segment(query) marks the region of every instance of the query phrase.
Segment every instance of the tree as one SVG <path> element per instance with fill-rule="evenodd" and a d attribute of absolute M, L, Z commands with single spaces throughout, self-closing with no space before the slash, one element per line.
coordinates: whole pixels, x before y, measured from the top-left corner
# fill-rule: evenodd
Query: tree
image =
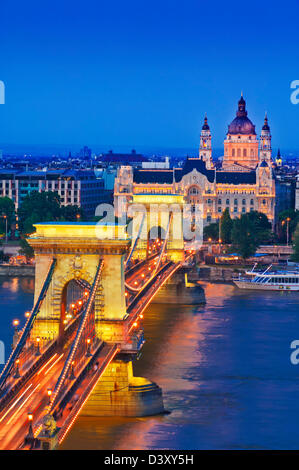
<path fill-rule="evenodd" d="M 231 243 L 231 234 L 233 226 L 233 220 L 232 220 L 230 215 L 229 208 L 226 208 L 223 213 L 220 220 L 220 237 L 223 243 L 227 244 Z"/>
<path fill-rule="evenodd" d="M 286 243 L 287 239 L 287 230 L 289 230 L 289 240 L 291 240 L 292 236 L 296 229 L 297 225 L 299 222 L 299 211 L 297 210 L 292 209 L 288 209 L 284 211 L 283 211 L 278 214 L 278 222 L 276 227 L 278 236 L 280 242 L 285 243 Z M 289 220 L 287 224 L 287 222 L 288 218 Z"/>
<path fill-rule="evenodd" d="M 272 227 L 270 222 L 265 214 L 257 211 L 253 211 L 246 214 L 245 215 L 252 223 L 254 227 L 254 232 L 256 240 L 258 244 L 269 243 L 272 241 Z"/>
<path fill-rule="evenodd" d="M 59 195 L 55 192 L 44 192 L 40 193 L 36 191 L 33 191 L 25 197 L 18 211 L 20 229 L 25 234 L 34 232 L 33 224 L 41 222 L 54 221 L 59 220 L 61 216 L 60 201 Z"/>
<path fill-rule="evenodd" d="M 19 250 L 20 254 L 24 255 L 29 258 L 32 258 L 34 255 L 34 251 L 32 247 L 29 244 L 26 239 L 22 238 L 19 243 L 20 243 L 21 249 Z"/>
<path fill-rule="evenodd" d="M 234 249 L 245 259 L 246 259 L 255 254 L 257 248 L 259 244 L 256 236 L 255 229 L 255 225 L 252 220 L 248 216 L 248 214 L 244 214 L 239 218 L 234 220 L 233 224 L 232 235 L 232 241 Z"/>
<path fill-rule="evenodd" d="M 83 219 L 84 217 L 83 210 L 79 207 L 75 205 L 68 205 L 66 206 L 61 206 L 61 213 L 60 220 L 71 221 L 79 221 Z"/>
<path fill-rule="evenodd" d="M 0 231 L 1 233 L 5 233 L 6 229 L 6 222 L 5 217 L 7 217 L 7 228 L 9 231 L 9 229 L 11 225 L 15 220 L 15 208 L 14 203 L 11 198 L 5 197 L 0 197 Z"/>
<path fill-rule="evenodd" d="M 293 240 L 293 244 L 294 252 L 292 256 L 292 260 L 296 262 L 299 262 L 299 222 L 298 222 L 294 235 Z"/>
<path fill-rule="evenodd" d="M 203 233 L 204 240 L 208 240 L 210 239 L 214 241 L 218 241 L 219 233 L 219 224 L 218 222 L 216 223 L 212 223 L 205 227 L 204 226 Z"/>

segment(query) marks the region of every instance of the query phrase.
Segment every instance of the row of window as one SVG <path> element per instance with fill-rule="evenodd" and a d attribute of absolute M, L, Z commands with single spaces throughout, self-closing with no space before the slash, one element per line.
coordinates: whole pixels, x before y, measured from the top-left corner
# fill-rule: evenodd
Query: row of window
<path fill-rule="evenodd" d="M 242 153 L 240 148 L 236 149 L 233 148 L 232 151 L 232 157 L 238 156 L 236 157 L 241 157 L 241 156 L 243 152 L 243 157 L 247 157 L 247 150 L 248 149 L 244 148 Z M 256 150 L 252 149 L 250 151 L 250 156 L 253 157 L 255 156 L 255 151 Z"/>

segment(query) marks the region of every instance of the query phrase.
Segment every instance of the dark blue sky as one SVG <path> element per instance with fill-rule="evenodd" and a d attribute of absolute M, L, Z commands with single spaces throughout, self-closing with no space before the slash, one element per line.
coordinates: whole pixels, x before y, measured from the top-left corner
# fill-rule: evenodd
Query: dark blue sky
<path fill-rule="evenodd" d="M 14 144 L 95 144 L 140 146 L 185 147 L 197 147 L 204 113 L 207 111 L 215 148 L 221 146 L 229 123 L 234 117 L 241 90 L 243 90 L 250 116 L 260 132 L 265 110 L 268 114 L 273 136 L 273 146 L 288 149 L 299 148 L 298 126 L 299 120 L 299 107 L 290 103 L 290 82 L 299 78 L 299 2 L 292 0 L 285 2 L 252 0 L 248 2 L 151 0 L 67 1 L 15 1 L 1 5 L 0 58 L 0 79 L 6 83 L 6 104 L 0 106 L 0 142 Z"/>

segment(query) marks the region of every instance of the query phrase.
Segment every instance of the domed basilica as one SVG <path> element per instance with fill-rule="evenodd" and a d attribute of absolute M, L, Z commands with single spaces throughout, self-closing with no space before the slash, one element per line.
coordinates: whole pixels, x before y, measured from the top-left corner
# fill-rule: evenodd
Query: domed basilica
<path fill-rule="evenodd" d="M 153 200 L 153 195 L 159 195 L 159 201 L 163 200 L 163 194 L 166 203 L 171 196 L 183 196 L 184 201 L 192 206 L 194 211 L 196 205 L 201 205 L 204 225 L 217 221 L 227 207 L 233 218 L 239 217 L 243 214 L 255 210 L 266 214 L 270 222 L 274 225 L 275 203 L 275 182 L 272 168 L 271 145 L 271 133 L 266 114 L 259 140 L 257 136 L 255 126 L 248 117 L 245 100 L 242 95 L 238 103 L 236 116 L 229 126 L 224 143 L 224 154 L 221 168 L 216 169 L 212 156 L 212 137 L 207 117 L 205 117 L 200 136 L 199 156 L 195 158 L 187 158 L 182 168 L 156 169 L 136 169 L 129 166 L 120 167 L 115 181 L 114 196 L 114 205 L 122 210 L 117 209 L 118 214 L 127 210 L 128 204 L 147 199 Z"/>

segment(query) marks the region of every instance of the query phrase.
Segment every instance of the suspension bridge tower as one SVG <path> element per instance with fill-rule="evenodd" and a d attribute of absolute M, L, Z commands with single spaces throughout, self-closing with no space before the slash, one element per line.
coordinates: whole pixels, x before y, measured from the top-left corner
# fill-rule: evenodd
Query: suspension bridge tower
<path fill-rule="evenodd" d="M 35 304 L 42 290 L 46 289 L 46 293 L 34 321 L 31 332 L 32 337 L 47 341 L 63 338 L 65 317 L 67 311 L 65 290 L 70 283 L 74 281 L 90 287 L 90 291 L 93 296 L 93 317 L 95 334 L 99 341 L 109 346 L 116 352 L 81 412 L 86 415 L 95 416 L 114 415 L 141 416 L 159 413 L 163 411 L 162 391 L 157 385 L 141 377 L 134 377 L 133 373 L 132 362 L 138 353 L 138 346 L 133 340 L 126 307 L 124 259 L 128 251 L 130 241 L 124 225 L 100 225 L 96 223 L 41 223 L 35 225 L 36 232 L 27 239 L 35 252 Z M 49 277 L 50 268 L 53 272 Z"/>

